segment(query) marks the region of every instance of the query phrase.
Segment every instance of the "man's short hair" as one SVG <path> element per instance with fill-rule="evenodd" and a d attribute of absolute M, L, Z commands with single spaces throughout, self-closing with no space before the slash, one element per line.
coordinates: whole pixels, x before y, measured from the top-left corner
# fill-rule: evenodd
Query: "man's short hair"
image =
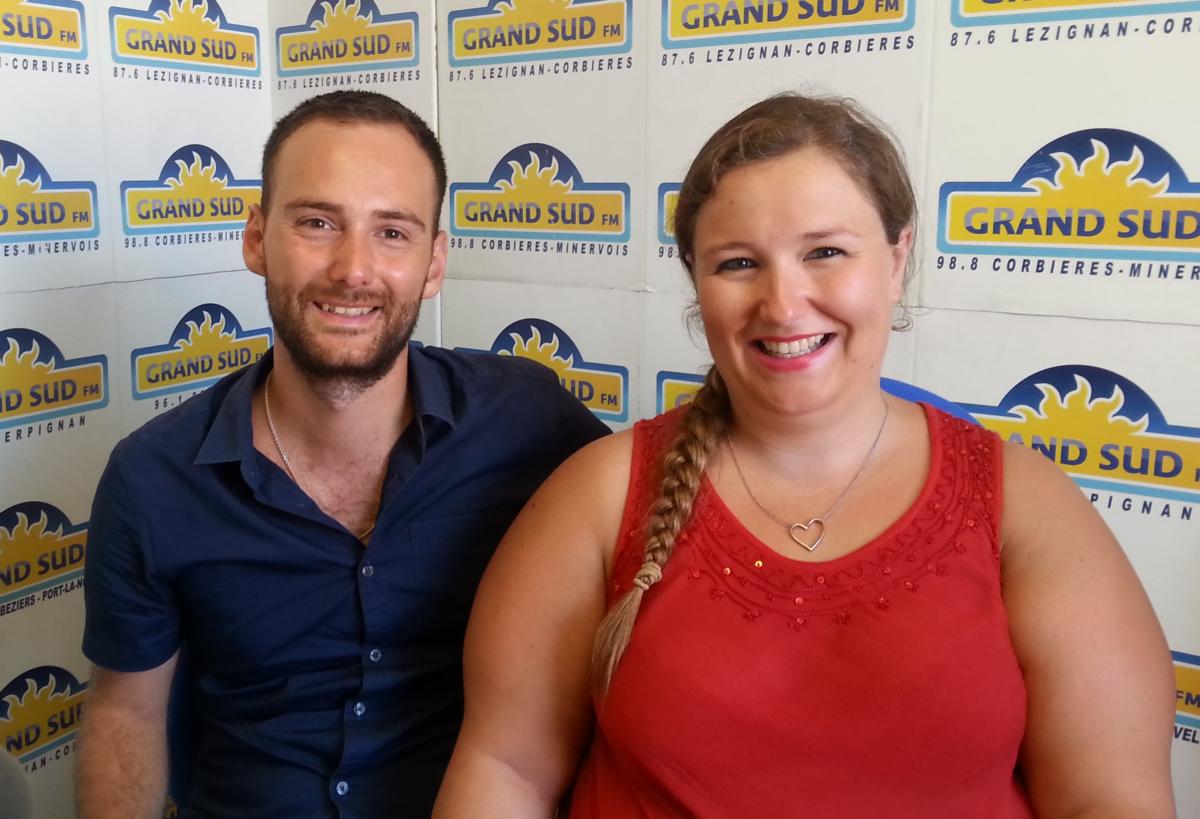
<path fill-rule="evenodd" d="M 436 136 L 423 119 L 401 103 L 384 94 L 359 90 L 344 90 L 331 92 L 310 98 L 301 103 L 276 123 L 265 144 L 262 157 L 262 207 L 264 212 L 268 209 L 273 182 L 273 164 L 284 141 L 298 129 L 309 122 L 321 120 L 339 123 L 393 124 L 402 127 L 414 138 L 433 166 L 436 182 L 436 206 L 431 230 L 436 232 L 447 187 L 447 170 L 442 150 Z"/>

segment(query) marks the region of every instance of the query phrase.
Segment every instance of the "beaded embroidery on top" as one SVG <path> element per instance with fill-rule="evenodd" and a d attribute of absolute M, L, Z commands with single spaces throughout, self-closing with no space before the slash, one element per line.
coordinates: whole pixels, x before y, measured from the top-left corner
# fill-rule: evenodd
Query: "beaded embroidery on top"
<path fill-rule="evenodd" d="M 886 613 L 896 595 L 920 592 L 923 583 L 948 573 L 954 561 L 984 540 L 990 547 L 992 560 L 999 562 L 999 502 L 995 495 L 1000 441 L 995 434 L 938 411 L 932 411 L 930 472 L 914 506 L 879 537 L 846 556 L 824 563 L 807 564 L 783 557 L 757 540 L 735 520 L 706 479 L 696 498 L 693 517 L 680 534 L 666 573 L 683 570 L 688 582 L 707 582 L 711 599 L 740 605 L 747 620 L 754 621 L 765 615 L 798 631 L 816 619 L 846 625 L 855 610 L 870 606 Z M 639 425 L 640 447 L 634 444 L 635 474 L 631 475 L 629 503 L 637 503 L 642 522 L 658 487 L 661 455 L 670 442 L 682 414 L 673 413 Z M 614 562 L 611 602 L 625 591 L 640 564 L 644 525 L 627 526 L 633 518 L 627 508 L 619 554 Z"/>

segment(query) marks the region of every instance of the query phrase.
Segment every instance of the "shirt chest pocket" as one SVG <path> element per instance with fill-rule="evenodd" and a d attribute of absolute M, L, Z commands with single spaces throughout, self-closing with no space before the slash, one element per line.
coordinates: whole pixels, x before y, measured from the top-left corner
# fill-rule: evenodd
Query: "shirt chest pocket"
<path fill-rule="evenodd" d="M 405 589 L 423 598 L 427 605 L 461 611 L 465 619 L 480 579 L 497 545 L 520 508 L 514 506 L 498 506 L 481 511 L 448 517 L 424 520 L 410 524 L 409 553 L 405 562 Z"/>

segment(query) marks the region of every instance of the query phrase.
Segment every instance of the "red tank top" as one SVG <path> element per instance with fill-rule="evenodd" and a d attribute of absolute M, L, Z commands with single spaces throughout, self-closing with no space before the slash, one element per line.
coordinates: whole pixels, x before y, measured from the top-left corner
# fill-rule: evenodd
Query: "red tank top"
<path fill-rule="evenodd" d="M 660 581 L 644 598 L 631 641 L 597 717 L 596 735 L 573 794 L 570 819 L 816 817 L 921 817 L 1032 817 L 1015 765 L 1025 726 L 1026 692 L 1010 640 L 1001 596 L 998 533 L 1001 498 L 1001 444 L 994 434 L 925 406 L 931 441 L 930 471 L 916 503 L 879 537 L 844 557 L 816 564 L 789 560 L 762 544 L 735 519 L 706 480 Z M 636 425 L 629 490 L 609 590 L 610 604 L 626 592 L 641 562 L 644 523 L 659 482 L 658 463 L 682 416 L 678 411 Z"/>

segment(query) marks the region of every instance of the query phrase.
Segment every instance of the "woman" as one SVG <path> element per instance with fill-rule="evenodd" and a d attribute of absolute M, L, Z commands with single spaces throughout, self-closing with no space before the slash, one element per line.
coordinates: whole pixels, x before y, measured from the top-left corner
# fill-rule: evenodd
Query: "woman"
<path fill-rule="evenodd" d="M 913 237 L 914 197 L 898 152 L 879 127 L 846 101 L 783 96 L 756 104 L 720 128 L 695 159 L 680 190 L 675 229 L 715 364 L 693 404 L 592 444 L 559 469 L 522 512 L 488 569 L 473 610 L 465 657 L 467 715 L 434 816 L 550 817 L 577 774 L 568 816 L 580 817 L 1164 817 L 1173 815 L 1168 756 L 1174 707 L 1169 656 L 1151 608 L 1119 546 L 1076 487 L 1047 459 L 931 408 L 883 395 L 878 382 L 894 309 L 902 294 Z"/>

